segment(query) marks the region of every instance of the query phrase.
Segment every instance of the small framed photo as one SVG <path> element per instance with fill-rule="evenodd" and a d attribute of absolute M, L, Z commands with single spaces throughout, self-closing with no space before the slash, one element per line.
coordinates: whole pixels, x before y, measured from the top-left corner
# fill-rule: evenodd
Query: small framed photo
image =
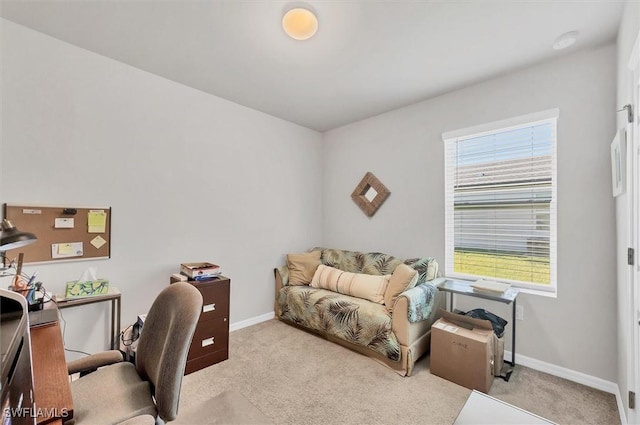
<path fill-rule="evenodd" d="M 612 182 L 613 196 L 615 197 L 625 192 L 626 170 L 626 132 L 624 128 L 617 131 L 611 145 Z"/>

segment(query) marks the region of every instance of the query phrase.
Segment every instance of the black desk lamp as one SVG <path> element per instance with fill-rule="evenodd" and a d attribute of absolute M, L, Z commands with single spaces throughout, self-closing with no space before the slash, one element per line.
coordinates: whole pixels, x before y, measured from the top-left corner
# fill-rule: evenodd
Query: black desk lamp
<path fill-rule="evenodd" d="M 7 269 L 5 251 L 22 247 L 37 241 L 37 237 L 32 233 L 20 231 L 7 219 L 3 219 L 0 225 L 0 256 L 2 260 L 2 266 L 0 267 L 0 271 Z"/>

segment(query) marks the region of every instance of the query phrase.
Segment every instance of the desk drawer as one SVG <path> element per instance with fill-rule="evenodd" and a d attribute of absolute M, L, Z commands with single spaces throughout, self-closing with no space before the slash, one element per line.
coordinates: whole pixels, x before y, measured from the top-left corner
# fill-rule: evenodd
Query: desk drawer
<path fill-rule="evenodd" d="M 186 375 L 212 365 L 228 359 L 228 348 L 219 349 L 219 350 L 201 357 L 196 358 L 188 360 L 186 364 L 185 371 L 185 375 Z"/>
<path fill-rule="evenodd" d="M 228 347 L 228 333 L 229 325 L 228 320 L 225 316 L 224 318 L 216 318 L 198 323 L 193 338 L 188 355 L 188 361 L 211 353 L 220 349 Z"/>
<path fill-rule="evenodd" d="M 229 280 L 223 280 L 216 283 L 195 285 L 201 293 L 203 298 L 203 306 L 200 321 L 205 321 L 212 318 L 225 317 L 229 316 Z"/>

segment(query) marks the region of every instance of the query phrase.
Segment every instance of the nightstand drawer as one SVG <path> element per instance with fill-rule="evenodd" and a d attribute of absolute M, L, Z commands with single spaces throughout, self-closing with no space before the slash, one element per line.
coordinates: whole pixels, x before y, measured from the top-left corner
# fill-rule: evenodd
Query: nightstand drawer
<path fill-rule="evenodd" d="M 229 328 L 228 317 L 222 318 L 215 318 L 203 322 L 199 322 L 196 328 L 188 355 L 188 361 L 211 353 L 228 347 L 228 330 Z"/>

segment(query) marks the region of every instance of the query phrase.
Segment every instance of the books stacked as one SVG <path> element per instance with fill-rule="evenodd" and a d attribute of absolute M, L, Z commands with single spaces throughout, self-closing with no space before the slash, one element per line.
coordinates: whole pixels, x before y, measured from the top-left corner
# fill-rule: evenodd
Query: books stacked
<path fill-rule="evenodd" d="M 497 295 L 501 295 L 509 289 L 511 285 L 506 283 L 484 280 L 481 279 L 470 285 L 475 290 L 473 291 L 484 292 L 490 294 Z"/>
<path fill-rule="evenodd" d="M 195 263 L 182 263 L 181 266 L 180 273 L 188 278 L 189 280 L 202 281 L 210 280 L 218 277 L 221 275 L 221 271 L 220 266 L 212 263 L 206 262 L 199 262 Z"/>

